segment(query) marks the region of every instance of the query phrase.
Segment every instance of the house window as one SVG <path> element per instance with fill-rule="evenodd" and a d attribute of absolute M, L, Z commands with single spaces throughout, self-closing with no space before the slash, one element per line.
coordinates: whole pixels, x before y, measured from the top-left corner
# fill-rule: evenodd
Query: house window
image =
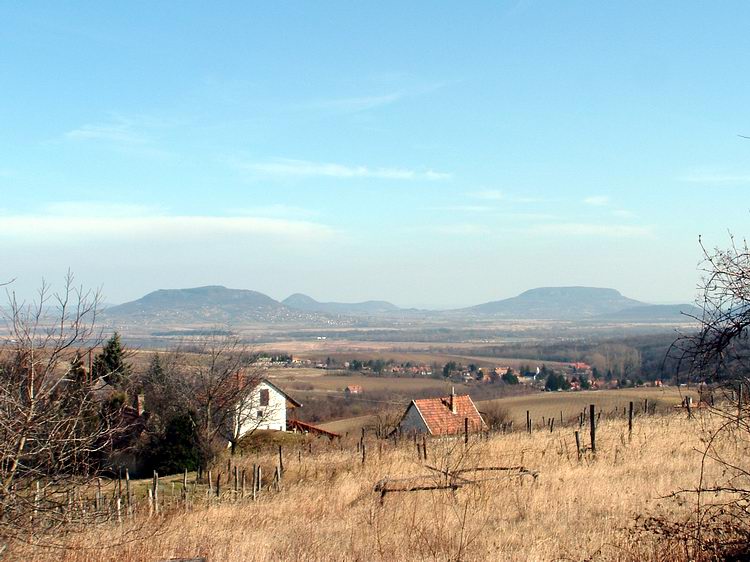
<path fill-rule="evenodd" d="M 267 389 L 261 389 L 260 392 L 260 405 L 263 406 L 268 406 L 269 404 L 269 390 Z"/>
<path fill-rule="evenodd" d="M 264 413 L 264 411 L 262 410 L 257 410 L 256 415 L 258 420 L 259 420 L 263 419 Z"/>

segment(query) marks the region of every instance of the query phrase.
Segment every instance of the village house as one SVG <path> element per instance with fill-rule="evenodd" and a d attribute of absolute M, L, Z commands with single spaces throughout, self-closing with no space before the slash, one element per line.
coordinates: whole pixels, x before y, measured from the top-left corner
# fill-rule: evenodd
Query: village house
<path fill-rule="evenodd" d="M 287 410 L 303 406 L 267 379 L 261 379 L 247 396 L 238 402 L 234 422 L 235 435 L 240 438 L 256 430 L 270 430 L 287 431 Z"/>
<path fill-rule="evenodd" d="M 453 389 L 448 397 L 419 399 L 413 400 L 407 408 L 397 427 L 402 433 L 426 433 L 432 435 L 449 435 L 463 433 L 466 421 L 467 419 L 470 432 L 479 432 L 487 427 L 470 396 L 466 395 L 455 395 Z"/>
<path fill-rule="evenodd" d="M 361 385 L 349 385 L 344 389 L 344 393 L 347 395 L 360 394 L 364 391 Z"/>

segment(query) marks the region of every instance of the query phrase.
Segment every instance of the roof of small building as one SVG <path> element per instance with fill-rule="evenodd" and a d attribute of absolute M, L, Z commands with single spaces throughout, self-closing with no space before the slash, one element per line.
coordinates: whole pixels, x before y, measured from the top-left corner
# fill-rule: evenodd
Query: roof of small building
<path fill-rule="evenodd" d="M 345 389 L 345 391 L 352 392 L 362 392 L 363 390 L 361 385 L 348 385 Z"/>
<path fill-rule="evenodd" d="M 435 435 L 460 433 L 464 431 L 464 420 L 468 418 L 469 422 L 469 428 L 474 431 L 484 428 L 485 424 L 472 399 L 467 395 L 456 395 L 447 397 L 419 399 L 412 401 L 431 434 Z M 455 413 L 451 409 L 451 398 L 453 401 Z"/>

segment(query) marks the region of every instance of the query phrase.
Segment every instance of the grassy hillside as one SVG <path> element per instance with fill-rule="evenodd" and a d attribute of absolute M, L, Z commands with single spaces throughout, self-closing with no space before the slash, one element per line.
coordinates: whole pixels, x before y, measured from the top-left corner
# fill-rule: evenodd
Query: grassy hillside
<path fill-rule="evenodd" d="M 682 560 L 694 554 L 668 537 L 652 534 L 639 523 L 650 517 L 687 521 L 695 504 L 669 493 L 696 485 L 701 471 L 701 436 L 716 420 L 698 415 L 689 421 L 683 413 L 637 417 L 632 441 L 627 438 L 626 422 L 621 417 L 600 422 L 596 456 L 587 451 L 579 461 L 570 427 L 528 435 L 521 432 L 481 440 L 474 437 L 467 448 L 460 440 L 429 440 L 427 462 L 418 460 L 412 440 L 379 442 L 366 438 L 367 456 L 364 464 L 353 440 L 342 444 L 317 441 L 286 453 L 282 491 L 263 490 L 258 500 L 215 501 L 207 509 L 202 487 L 197 490 L 193 507 L 185 511 L 177 499 L 170 514 L 137 521 L 100 526 L 77 536 L 59 537 L 61 548 L 47 549 L 15 544 L 12 554 L 17 559 L 39 562 L 149 561 L 201 555 L 211 560 L 525 560 Z M 480 483 L 455 489 L 388 494 L 383 500 L 372 488 L 379 480 L 424 476 L 421 482 L 439 484 L 443 477 L 426 465 L 443 470 L 495 466 L 523 466 L 538 473 L 538 478 L 516 476 L 512 471 Z M 276 453 L 239 458 L 240 466 L 248 470 L 258 462 L 269 475 L 276 461 Z M 708 464 L 703 475 L 707 481 L 720 475 L 716 467 Z"/>

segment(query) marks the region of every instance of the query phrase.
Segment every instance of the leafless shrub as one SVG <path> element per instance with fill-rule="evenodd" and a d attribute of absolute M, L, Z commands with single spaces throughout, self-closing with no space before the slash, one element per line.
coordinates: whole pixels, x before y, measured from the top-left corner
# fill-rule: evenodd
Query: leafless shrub
<path fill-rule="evenodd" d="M 47 284 L 42 284 L 35 302 L 20 302 L 12 291 L 8 295 L 8 305 L 2 312 L 7 328 L 8 336 L 0 351 L 0 544 L 17 539 L 37 541 L 53 532 L 74 527 L 81 522 L 77 514 L 67 509 L 73 498 L 102 468 L 102 462 L 114 439 L 127 429 L 118 411 L 100 407 L 94 396 L 94 386 L 80 362 L 100 341 L 95 325 L 99 295 L 74 286 L 73 276 L 69 273 L 61 291 L 53 293 Z"/>
<path fill-rule="evenodd" d="M 670 352 L 679 358 L 679 366 L 689 378 L 702 384 L 701 406 L 708 409 L 720 423 L 703 427 L 704 432 L 700 481 L 695 488 L 680 490 L 676 494 L 694 499 L 696 508 L 692 518 L 675 528 L 668 522 L 652 520 L 649 527 L 686 541 L 686 547 L 702 555 L 707 553 L 721 557 L 733 557 L 739 552 L 750 552 L 750 413 L 746 395 L 750 387 L 750 353 L 748 327 L 750 323 L 750 253 L 746 241 L 738 244 L 733 237 L 729 248 L 709 251 L 702 245 L 704 256 L 704 276 L 701 286 L 699 328 L 696 333 L 683 335 L 675 343 Z M 709 463 L 715 463 L 722 467 L 722 478 L 710 481 L 704 476 Z M 732 447 L 720 446 L 729 441 Z"/>

